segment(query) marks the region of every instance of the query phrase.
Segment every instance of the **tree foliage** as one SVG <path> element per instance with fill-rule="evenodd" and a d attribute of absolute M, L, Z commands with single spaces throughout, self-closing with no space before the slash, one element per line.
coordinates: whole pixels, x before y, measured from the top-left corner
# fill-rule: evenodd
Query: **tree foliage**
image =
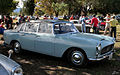
<path fill-rule="evenodd" d="M 28 15 L 33 15 L 35 6 L 35 4 L 34 0 L 26 0 L 28 1 L 24 1 L 23 13 L 27 14 Z"/>
<path fill-rule="evenodd" d="M 15 8 L 16 10 L 16 7 L 18 3 L 17 1 L 11 0 L 0 0 L 0 14 L 3 15 L 10 14 Z"/>
<path fill-rule="evenodd" d="M 53 11 L 57 17 L 59 14 L 59 12 L 61 12 L 65 11 L 65 9 L 67 6 L 68 5 L 62 2 L 63 3 L 54 3 L 53 1 L 52 5 Z"/>
<path fill-rule="evenodd" d="M 46 13 L 51 14 L 55 13 L 55 14 L 62 11 L 66 10 L 68 13 L 67 13 L 68 15 L 75 14 L 80 14 L 82 13 L 86 15 L 88 13 L 94 13 L 96 14 L 98 12 L 102 14 L 111 13 L 120 13 L 120 0 L 37 0 L 35 1 L 40 2 L 39 7 L 40 5 L 40 9 Z M 64 5 L 66 6 L 63 6 Z"/>
<path fill-rule="evenodd" d="M 107 13 L 120 13 L 120 3 L 119 5 L 120 1 L 120 0 L 97 0 L 97 4 L 94 3 L 93 7 L 94 9 L 94 11 L 102 13 L 102 14 Z"/>
<path fill-rule="evenodd" d="M 35 7 L 34 14 L 34 15 L 38 16 L 41 15 L 39 16 L 44 15 L 44 13 L 41 9 L 40 7 Z"/>

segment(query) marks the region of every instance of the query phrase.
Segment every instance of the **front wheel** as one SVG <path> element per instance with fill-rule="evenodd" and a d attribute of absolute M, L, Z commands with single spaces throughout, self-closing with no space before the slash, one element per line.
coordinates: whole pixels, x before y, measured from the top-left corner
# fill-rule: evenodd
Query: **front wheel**
<path fill-rule="evenodd" d="M 21 47 L 20 43 L 18 42 L 14 42 L 12 46 L 14 51 L 16 52 L 14 53 L 20 53 Z"/>
<path fill-rule="evenodd" d="M 86 54 L 81 51 L 76 49 L 74 49 L 70 51 L 69 52 L 67 56 L 68 62 L 70 62 L 70 64 L 77 67 L 81 67 L 85 66 L 87 62 L 85 61 L 87 60 L 85 55 Z"/>

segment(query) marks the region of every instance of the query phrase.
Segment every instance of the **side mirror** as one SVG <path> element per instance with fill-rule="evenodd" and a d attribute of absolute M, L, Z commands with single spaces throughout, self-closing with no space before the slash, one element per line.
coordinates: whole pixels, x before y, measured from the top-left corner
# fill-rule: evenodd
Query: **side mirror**
<path fill-rule="evenodd" d="M 13 50 L 11 49 L 8 51 L 9 57 L 10 58 L 13 53 Z"/>

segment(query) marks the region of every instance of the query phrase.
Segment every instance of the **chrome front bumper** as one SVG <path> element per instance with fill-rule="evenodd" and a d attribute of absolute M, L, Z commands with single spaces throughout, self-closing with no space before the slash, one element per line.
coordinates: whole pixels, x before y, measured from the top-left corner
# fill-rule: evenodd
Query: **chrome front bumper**
<path fill-rule="evenodd" d="M 112 59 L 112 57 L 114 53 L 114 51 L 109 51 L 111 52 L 108 52 L 102 55 L 99 55 L 95 58 L 88 58 L 89 60 L 94 61 L 99 61 L 105 59 L 105 58 Z"/>

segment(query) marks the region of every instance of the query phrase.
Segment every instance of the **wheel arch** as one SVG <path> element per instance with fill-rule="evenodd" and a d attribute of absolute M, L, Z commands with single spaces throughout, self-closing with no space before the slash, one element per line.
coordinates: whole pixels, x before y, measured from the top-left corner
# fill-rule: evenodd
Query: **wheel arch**
<path fill-rule="evenodd" d="M 76 47 L 71 47 L 69 48 L 64 52 L 62 56 L 63 58 L 66 57 L 67 53 L 71 51 L 73 49 L 77 49 L 82 52 L 85 56 L 86 59 L 88 59 L 86 53 L 83 49 Z"/>
<path fill-rule="evenodd" d="M 12 40 L 10 43 L 11 47 L 13 43 L 17 42 L 21 43 L 20 42 L 16 40 Z"/>

